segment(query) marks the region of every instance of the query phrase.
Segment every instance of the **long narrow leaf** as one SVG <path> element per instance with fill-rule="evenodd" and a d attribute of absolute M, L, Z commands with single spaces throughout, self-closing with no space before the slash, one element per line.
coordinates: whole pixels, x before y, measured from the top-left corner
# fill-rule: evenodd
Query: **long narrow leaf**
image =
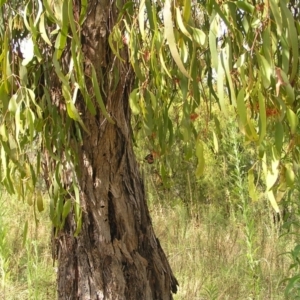
<path fill-rule="evenodd" d="M 174 32 L 173 27 L 172 17 L 171 8 L 171 4 L 170 0 L 166 0 L 165 3 L 163 11 L 165 30 L 165 36 L 168 42 L 168 45 L 170 49 L 171 54 L 175 62 L 180 70 L 186 77 L 190 78 L 190 77 L 181 60 L 176 44 Z"/>
<path fill-rule="evenodd" d="M 110 123 L 115 124 L 115 123 L 112 118 L 108 114 L 103 101 L 100 90 L 98 83 L 98 82 L 97 78 L 96 73 L 93 65 L 92 68 L 92 81 L 93 87 L 95 94 L 97 100 L 101 110 L 103 114 Z"/>

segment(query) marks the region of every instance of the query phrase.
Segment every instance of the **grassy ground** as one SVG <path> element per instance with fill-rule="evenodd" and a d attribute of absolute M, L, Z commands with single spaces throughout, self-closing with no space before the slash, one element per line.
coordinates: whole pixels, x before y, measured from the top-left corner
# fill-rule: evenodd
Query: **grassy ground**
<path fill-rule="evenodd" d="M 284 287 L 280 282 L 287 276 L 290 262 L 287 256 L 281 254 L 285 252 L 292 246 L 293 242 L 284 237 L 279 238 L 278 229 L 257 220 L 254 226 L 255 234 L 251 242 L 246 235 L 247 229 L 245 224 L 236 220 L 224 220 L 213 207 L 204 208 L 197 219 L 188 217 L 184 207 L 177 206 L 172 208 L 152 209 L 153 222 L 163 247 L 169 256 L 169 260 L 180 284 L 178 293 L 174 299 L 201 299 L 205 300 L 216 299 L 261 299 L 267 300 L 284 299 Z"/>
<path fill-rule="evenodd" d="M 280 236 L 279 228 L 273 225 L 271 209 L 260 204 L 255 204 L 248 213 L 248 224 L 242 213 L 233 216 L 225 217 L 215 205 L 202 205 L 200 209 L 188 210 L 186 205 L 181 202 L 171 201 L 166 193 L 164 203 L 155 201 L 153 196 L 149 196 L 149 204 L 155 229 L 180 284 L 179 290 L 174 299 L 204 300 L 217 299 L 260 299 L 269 300 L 284 299 L 284 285 L 280 282 L 288 276 L 290 263 L 288 255 L 280 255 L 292 248 L 294 241 L 291 235 Z M 33 211 L 29 209 L 28 205 L 6 195 L 1 197 L 0 206 L 0 299 L 6 300 L 19 299 L 36 299 L 40 300 L 55 299 L 55 271 L 51 257 L 50 240 L 50 226 L 46 212 L 37 216 L 41 221 L 36 228 Z M 29 221 L 27 237 L 23 235 L 26 221 Z"/>
<path fill-rule="evenodd" d="M 21 300 L 30 299 L 51 300 L 55 299 L 55 272 L 51 258 L 50 239 L 50 223 L 46 212 L 37 216 L 40 221 L 36 226 L 33 209 L 23 202 L 4 194 L 0 199 L 0 297 L 1 300 L 12 300 L 16 299 Z"/>

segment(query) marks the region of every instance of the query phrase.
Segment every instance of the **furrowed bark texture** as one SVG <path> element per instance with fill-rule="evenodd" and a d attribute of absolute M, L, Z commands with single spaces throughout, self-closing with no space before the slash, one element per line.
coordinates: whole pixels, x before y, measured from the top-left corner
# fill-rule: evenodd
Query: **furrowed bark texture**
<path fill-rule="evenodd" d="M 91 134 L 83 134 L 83 144 L 79 151 L 80 171 L 78 175 L 80 187 L 80 199 L 83 212 L 83 222 L 82 229 L 78 237 L 74 238 L 75 225 L 73 216 L 68 216 L 64 229 L 58 235 L 56 242 L 58 248 L 58 299 L 140 299 L 172 299 L 172 292 L 176 292 L 177 282 L 173 275 L 166 257 L 154 233 L 146 203 L 144 187 L 133 152 L 128 99 L 134 76 L 129 64 L 127 50 L 125 46 L 122 55 L 126 62 L 120 62 L 112 53 L 108 45 L 109 32 L 117 19 L 115 8 L 115 3 L 107 0 L 89 1 L 87 18 L 82 29 L 82 44 L 86 60 L 85 65 L 85 74 L 91 74 L 90 63 L 95 66 L 106 104 L 107 110 L 116 124 L 109 123 L 98 110 L 96 117 L 90 115 L 82 102 L 79 108 L 84 122 Z M 119 79 L 116 89 L 112 87 L 111 75 L 114 68 L 118 69 Z"/>

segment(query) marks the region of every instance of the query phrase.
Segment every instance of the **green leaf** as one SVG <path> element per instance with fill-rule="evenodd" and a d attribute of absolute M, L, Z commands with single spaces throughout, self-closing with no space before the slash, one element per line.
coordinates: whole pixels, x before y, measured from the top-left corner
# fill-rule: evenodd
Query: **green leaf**
<path fill-rule="evenodd" d="M 39 118 L 43 120 L 42 111 L 41 107 L 37 104 L 36 100 L 36 96 L 32 89 L 25 89 L 26 93 L 26 99 L 28 99 L 28 106 L 30 106 L 30 101 L 34 104 L 36 108 L 36 112 Z"/>
<path fill-rule="evenodd" d="M 222 65 L 219 60 L 218 66 L 217 79 L 217 87 L 219 103 L 221 110 L 223 113 L 227 114 L 227 109 L 225 104 L 224 93 L 224 70 Z"/>
<path fill-rule="evenodd" d="M 266 130 L 267 124 L 266 113 L 265 100 L 261 92 L 259 90 L 258 94 L 259 106 L 259 113 L 260 119 L 259 117 L 260 124 L 259 139 L 259 143 L 262 143 L 266 135 Z"/>
<path fill-rule="evenodd" d="M 20 149 L 20 141 L 19 136 L 20 132 L 23 132 L 23 123 L 21 119 L 21 103 L 19 103 L 17 109 L 15 113 L 15 133 L 16 141 Z"/>
<path fill-rule="evenodd" d="M 27 18 L 28 12 L 28 8 L 30 3 L 29 2 L 25 5 L 23 15 L 23 21 L 26 28 L 29 32 L 31 32 L 31 28 L 28 22 Z"/>
<path fill-rule="evenodd" d="M 69 117 L 78 122 L 87 133 L 90 134 L 89 130 L 87 129 L 82 120 L 80 116 L 78 111 L 72 101 L 68 101 L 67 103 L 66 101 L 67 110 Z"/>
<path fill-rule="evenodd" d="M 140 113 L 140 108 L 138 103 L 138 99 L 139 95 L 138 93 L 139 89 L 137 88 L 138 89 L 134 89 L 131 93 L 129 97 L 129 102 L 131 110 L 134 115 L 136 115 Z"/>
<path fill-rule="evenodd" d="M 146 135 L 150 136 L 153 132 L 154 128 L 154 124 L 155 120 L 154 121 L 153 111 L 151 107 L 152 106 L 147 106 L 147 109 L 145 110 L 144 123 L 144 127 Z M 162 128 L 161 129 L 162 131 Z"/>
<path fill-rule="evenodd" d="M 254 6 L 249 3 L 245 0 L 237 0 L 239 1 L 235 1 L 235 3 L 238 8 L 243 10 L 244 11 L 250 13 L 248 14 L 252 14 L 255 8 L 254 7 Z"/>
<path fill-rule="evenodd" d="M 170 118 L 168 118 L 168 122 L 169 138 L 169 147 L 173 147 L 172 146 L 174 139 L 174 135 L 173 126 L 172 122 Z"/>
<path fill-rule="evenodd" d="M 271 204 L 276 213 L 280 213 L 280 211 L 276 200 L 274 196 L 274 194 L 272 190 L 271 190 L 267 192 L 268 197 Z"/>
<path fill-rule="evenodd" d="M 213 130 L 213 139 L 214 149 L 215 153 L 218 153 L 219 152 L 219 148 L 217 136 L 215 132 Z"/>
<path fill-rule="evenodd" d="M 216 16 L 212 19 L 209 32 L 209 47 L 211 54 L 211 59 L 212 67 L 216 70 L 218 70 L 218 58 L 217 43 L 217 39 L 219 28 L 217 20 L 217 18 Z"/>
<path fill-rule="evenodd" d="M 279 173 L 278 167 L 279 165 L 279 160 L 274 157 L 273 158 L 271 162 L 271 170 L 267 170 L 266 180 L 267 190 L 268 191 L 270 191 L 272 187 L 273 187 L 277 180 Z"/>
<path fill-rule="evenodd" d="M 286 183 L 288 187 L 293 187 L 293 186 L 295 182 L 295 173 L 294 173 L 292 165 L 289 163 L 285 165 L 285 175 Z"/>
<path fill-rule="evenodd" d="M 0 100 L 1 98 L 0 105 L 1 109 L 4 111 L 8 110 L 9 100 L 10 102 L 10 95 L 8 91 L 7 93 L 5 86 L 5 82 L 0 85 Z"/>
<path fill-rule="evenodd" d="M 263 46 L 262 44 L 263 50 L 264 58 L 270 63 L 273 69 L 274 69 L 273 62 L 273 60 L 271 56 L 272 51 L 271 36 L 271 32 L 270 25 L 268 25 L 265 29 L 262 34 Z"/>
<path fill-rule="evenodd" d="M 177 23 L 179 27 L 183 34 L 189 38 L 191 40 L 192 40 L 192 36 L 190 34 L 187 30 L 183 22 L 181 14 L 179 7 L 176 7 L 176 17 Z"/>
<path fill-rule="evenodd" d="M 68 87 L 70 93 L 71 91 L 69 87 L 69 82 L 65 75 L 61 72 L 62 68 L 59 63 L 58 61 L 58 57 L 59 55 L 57 50 L 55 50 L 53 57 L 53 63 L 55 70 L 56 73 L 63 84 L 63 86 Z"/>
<path fill-rule="evenodd" d="M 120 29 L 116 26 L 115 25 L 112 31 L 109 36 L 108 40 L 110 47 L 113 52 L 117 57 L 117 58 L 123 62 L 124 62 L 124 59 L 122 59 L 119 53 L 119 48 L 121 48 L 122 40 Z M 130 32 L 127 33 L 130 34 Z"/>
<path fill-rule="evenodd" d="M 49 39 L 45 28 L 45 24 L 44 13 L 43 13 L 40 18 L 39 26 L 39 30 L 42 38 L 49 46 L 53 46 L 52 45 Z"/>
<path fill-rule="evenodd" d="M 296 289 L 294 288 L 298 289 L 299 284 L 300 280 L 300 275 L 296 274 L 298 275 L 296 275 L 291 278 L 290 277 L 287 285 L 285 289 L 285 294 L 288 299 L 290 295 L 292 298 L 294 294 L 292 292 Z M 291 296 L 290 293 L 292 293 L 293 294 Z M 298 257 L 297 260 L 298 262 Z"/>
<path fill-rule="evenodd" d="M 74 104 L 70 93 L 69 88 L 68 86 L 62 85 L 62 94 L 66 101 L 67 112 L 70 118 L 78 122 L 87 133 L 90 134 L 89 130 L 87 129 L 82 120 L 77 109 Z"/>
<path fill-rule="evenodd" d="M 150 98 L 153 110 L 156 110 L 157 106 L 157 100 L 154 94 L 149 90 L 147 90 L 147 94 L 150 95 Z"/>
<path fill-rule="evenodd" d="M 81 5 L 79 20 L 79 24 L 82 25 L 86 18 L 87 7 L 88 5 L 87 0 L 82 0 L 80 1 Z"/>
<path fill-rule="evenodd" d="M 164 126 L 165 124 L 165 120 L 160 119 L 161 123 L 159 124 L 158 125 L 158 136 L 160 148 L 160 153 L 163 154 L 165 153 L 166 147 L 166 129 L 168 129 Z"/>
<path fill-rule="evenodd" d="M 62 227 L 64 224 L 64 220 L 62 220 L 63 206 L 64 202 L 63 204 L 64 199 L 63 195 L 59 194 L 57 200 L 55 210 L 55 223 L 56 227 Z"/>
<path fill-rule="evenodd" d="M 213 8 L 218 14 L 222 19 L 230 32 L 234 32 L 235 31 L 232 27 L 232 21 L 231 23 L 222 11 L 221 9 L 221 5 L 214 0 L 211 0 L 211 4 L 213 5 Z M 234 16 L 233 14 L 232 16 Z"/>
<path fill-rule="evenodd" d="M 295 26 L 295 20 L 292 14 L 285 4 L 282 2 L 280 2 L 281 5 L 281 9 L 283 13 L 287 19 L 288 25 L 288 30 L 289 42 L 291 46 L 292 50 L 292 56 L 291 54 L 292 60 L 292 69 L 290 73 L 290 82 L 291 82 L 296 78 L 294 77 L 298 74 L 299 66 L 299 52 L 298 39 L 299 35 Z"/>
<path fill-rule="evenodd" d="M 193 40 L 198 44 L 204 46 L 206 43 L 206 37 L 205 33 L 201 30 L 196 28 L 192 28 L 191 26 L 191 28 L 193 32 L 192 37 L 193 35 Z"/>
<path fill-rule="evenodd" d="M 41 192 L 40 191 L 36 193 L 36 201 L 37 207 L 39 212 L 42 212 L 44 210 L 43 197 Z"/>
<path fill-rule="evenodd" d="M 80 203 L 79 188 L 75 183 L 73 183 L 73 187 L 75 196 L 75 204 L 78 204 L 79 205 L 79 209 L 78 207 L 75 206 L 75 215 L 78 221 L 79 213 L 81 213 L 80 210 Z"/>
<path fill-rule="evenodd" d="M 110 123 L 115 124 L 115 123 L 108 113 L 106 109 L 103 101 L 98 83 L 97 76 L 93 64 L 92 67 L 92 83 L 96 98 L 96 101 L 97 99 L 99 105 L 102 112 L 105 117 Z"/>
<path fill-rule="evenodd" d="M 279 37 L 280 41 L 279 40 L 278 45 L 280 42 L 281 65 L 281 69 L 286 73 L 290 72 L 289 71 L 290 65 L 290 46 L 288 42 L 288 40 L 286 36 L 281 36 Z"/>
<path fill-rule="evenodd" d="M 198 161 L 196 172 L 196 175 L 198 178 L 203 174 L 205 166 L 204 151 L 203 145 L 202 141 L 198 140 L 196 143 L 196 154 Z"/>
<path fill-rule="evenodd" d="M 283 87 L 284 92 L 285 92 L 283 97 L 289 105 L 290 104 L 294 103 L 295 97 L 294 89 L 289 82 L 288 78 L 285 72 L 281 69 L 277 68 L 276 70 L 277 82 L 276 89 L 276 93 L 280 94 L 279 93 L 279 88 L 282 87 Z M 280 82 L 280 86 L 278 88 L 277 86 Z"/>
<path fill-rule="evenodd" d="M 74 183 L 73 182 L 73 186 L 75 197 L 74 210 L 75 214 L 76 228 L 76 232 L 75 230 L 74 236 L 76 236 L 80 233 L 82 225 L 82 212 L 80 204 L 79 191 L 79 190 L 78 186 Z"/>
<path fill-rule="evenodd" d="M 150 28 L 151 30 L 155 31 L 157 28 L 156 20 L 156 16 L 155 5 L 152 5 L 151 1 L 150 0 L 146 0 L 145 2 L 147 14 L 149 20 Z"/>
<path fill-rule="evenodd" d="M 48 2 L 49 1 L 51 0 L 43 0 L 43 4 L 44 6 L 49 19 L 54 23 L 58 24 L 59 28 L 60 27 L 62 26 L 61 21 L 56 18 Z"/>
<path fill-rule="evenodd" d="M 30 142 L 33 142 L 34 136 L 34 126 L 35 116 L 31 109 L 26 109 L 26 114 L 25 112 L 27 126 L 29 130 L 29 138 Z"/>
<path fill-rule="evenodd" d="M 19 66 L 19 71 L 20 81 L 21 85 L 26 86 L 27 86 L 28 82 L 28 74 L 26 66 L 23 66 L 21 63 Z"/>
<path fill-rule="evenodd" d="M 5 143 L 2 142 L 1 145 L 2 143 L 1 152 L 1 162 L 3 169 L 5 173 L 5 176 L 7 176 L 8 168 L 7 161 L 7 157 L 4 145 Z"/>
<path fill-rule="evenodd" d="M 164 70 L 169 77 L 172 78 L 172 77 L 169 71 L 166 66 L 163 55 L 162 50 L 162 48 L 159 52 L 159 56 L 161 64 Z"/>
<path fill-rule="evenodd" d="M 140 2 L 139 9 L 138 17 L 139 23 L 140 32 L 143 40 L 145 39 L 145 18 L 144 20 L 145 14 L 145 0 L 141 0 Z"/>
<path fill-rule="evenodd" d="M 189 21 L 191 12 L 191 1 L 189 0 L 184 0 L 183 16 L 184 21 L 187 22 Z"/>
<path fill-rule="evenodd" d="M 183 77 L 180 81 L 179 86 L 180 84 L 180 88 L 182 95 L 182 100 L 185 101 L 187 97 L 188 92 L 189 90 L 188 91 L 189 80 L 185 77 Z"/>
<path fill-rule="evenodd" d="M 10 112 L 15 113 L 18 107 L 17 101 L 18 97 L 17 93 L 16 95 L 15 93 L 11 98 L 9 102 L 8 109 Z"/>
<path fill-rule="evenodd" d="M 86 103 L 88 109 L 93 116 L 97 115 L 96 114 L 96 110 L 89 94 L 88 94 L 85 82 L 85 78 L 83 70 L 82 58 L 82 54 L 76 43 L 72 39 L 71 45 L 71 49 L 72 57 L 74 64 L 74 68 L 75 68 L 78 81 L 78 83 L 76 82 L 74 83 L 73 100 L 76 94 L 77 96 L 78 89 L 79 85 L 79 89 L 83 96 L 84 100 Z"/>
<path fill-rule="evenodd" d="M 287 108 L 286 115 L 287 113 L 287 118 L 290 126 L 291 134 L 295 134 L 295 133 L 297 129 L 298 123 L 299 125 L 299 120 L 297 115 L 289 108 Z"/>
<path fill-rule="evenodd" d="M 186 63 L 188 59 L 189 54 L 189 50 L 184 40 L 185 39 L 180 39 L 179 41 L 179 45 L 178 45 L 180 52 L 181 58 L 184 63 Z"/>
<path fill-rule="evenodd" d="M 61 31 L 62 32 L 63 32 L 65 36 L 67 36 L 70 22 L 69 24 L 68 8 L 68 1 L 66 0 L 56 0 L 54 3 L 55 11 L 57 12 L 59 11 L 60 18 L 62 22 Z"/>
<path fill-rule="evenodd" d="M 172 17 L 171 8 L 171 2 L 170 0 L 166 0 L 165 3 L 163 11 L 164 23 L 165 29 L 165 36 L 168 42 L 168 45 L 170 49 L 171 54 L 175 62 L 180 70 L 186 77 L 190 78 L 190 77 L 183 64 L 180 57 L 176 44 L 174 32 L 173 27 Z"/>
<path fill-rule="evenodd" d="M 1 70 L 2 74 L 2 79 L 3 77 L 6 92 L 10 91 L 9 90 L 9 83 L 12 83 L 12 77 L 10 80 L 11 71 L 10 66 L 9 55 L 6 54 L 8 54 L 10 50 L 9 46 L 11 42 L 9 38 L 9 32 L 8 28 L 7 28 L 4 35 L 3 46 L 3 55 L 4 53 L 3 65 Z"/>
<path fill-rule="evenodd" d="M 72 207 L 72 203 L 71 199 L 68 199 L 64 204 L 63 206 L 62 215 L 63 220 L 67 217 L 70 212 Z"/>
<path fill-rule="evenodd" d="M 57 59 L 60 59 L 63 52 L 65 48 L 67 40 L 67 35 L 65 33 L 61 32 L 59 32 L 59 34 L 57 36 L 54 47 L 55 47 L 56 51 L 55 50 L 55 55 Z"/>
<path fill-rule="evenodd" d="M 285 100 L 286 100 L 288 104 L 292 104 L 294 102 L 295 98 L 294 88 L 290 85 L 292 84 L 286 84 L 285 86 L 284 84 L 284 89 L 286 93 L 286 97 Z"/>
<path fill-rule="evenodd" d="M 278 155 L 280 155 L 282 148 L 283 144 L 284 132 L 283 126 L 281 122 L 277 122 L 275 125 L 275 145 Z"/>
<path fill-rule="evenodd" d="M 281 16 L 278 5 L 276 0 L 270 0 L 270 4 L 271 10 L 275 19 L 275 23 L 277 27 L 277 32 L 280 37 L 282 33 L 282 21 Z"/>
<path fill-rule="evenodd" d="M 227 42 L 225 49 L 222 50 L 220 54 L 221 61 L 226 74 L 228 84 L 227 85 L 230 91 L 230 100 L 233 106 L 237 105 L 236 104 L 236 100 L 235 89 L 232 80 L 231 72 L 232 68 L 232 47 L 230 41 L 228 44 Z"/>
<path fill-rule="evenodd" d="M 262 77 L 261 75 L 261 78 L 265 89 L 269 88 L 269 87 L 271 83 L 271 78 L 272 70 L 270 65 L 268 61 L 261 55 L 257 52 L 257 56 Z"/>
<path fill-rule="evenodd" d="M 240 119 L 242 126 L 245 126 L 247 123 L 247 111 L 245 103 L 245 91 L 243 87 L 239 92 L 237 99 L 237 112 L 240 118 Z"/>
<path fill-rule="evenodd" d="M 4 142 L 8 141 L 8 137 L 6 128 L 5 124 L 1 124 L 0 129 L 0 133 L 2 141 L 6 141 Z"/>
<path fill-rule="evenodd" d="M 77 33 L 76 28 L 74 17 L 74 13 L 73 2 L 72 0 L 68 0 L 68 17 L 69 23 L 72 33 L 72 41 L 73 39 L 78 47 L 80 46 L 80 40 Z"/>
<path fill-rule="evenodd" d="M 193 145 L 192 147 L 191 143 L 185 143 L 184 148 L 184 152 L 185 156 L 184 157 L 186 161 L 190 160 L 192 158 L 193 154 Z M 203 170 L 201 173 L 201 169 L 199 166 L 199 170 L 197 167 L 195 174 L 197 178 L 197 171 L 199 171 L 199 178 L 203 172 Z M 198 168 L 198 165 L 197 166 Z"/>
<path fill-rule="evenodd" d="M 74 237 L 77 237 L 81 231 L 82 225 L 82 216 L 81 209 L 80 212 L 80 216 L 78 217 L 78 221 L 76 223 L 76 230 L 74 234 Z M 75 208 L 76 206 L 79 207 L 78 209 L 80 209 L 79 204 L 78 206 L 78 204 L 75 204 Z"/>

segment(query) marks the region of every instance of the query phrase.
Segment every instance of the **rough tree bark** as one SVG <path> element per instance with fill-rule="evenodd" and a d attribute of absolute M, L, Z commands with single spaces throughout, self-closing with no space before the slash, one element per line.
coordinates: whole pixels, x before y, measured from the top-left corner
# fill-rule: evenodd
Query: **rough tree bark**
<path fill-rule="evenodd" d="M 172 299 L 172 292 L 176 292 L 178 282 L 173 275 L 166 257 L 154 233 L 146 202 L 144 187 L 133 151 L 128 98 L 134 78 L 128 59 L 127 49 L 124 48 L 122 55 L 126 62 L 121 62 L 114 56 L 109 47 L 108 40 L 109 33 L 117 19 L 117 14 L 115 2 L 107 0 L 89 0 L 87 18 L 82 29 L 82 44 L 85 57 L 85 72 L 88 76 L 91 72 L 90 66 L 91 62 L 97 71 L 101 70 L 102 75 L 98 72 L 98 79 L 104 91 L 103 95 L 105 99 L 107 110 L 116 124 L 109 123 L 98 110 L 96 117 L 91 116 L 83 103 L 78 99 L 82 118 L 91 135 L 83 133 L 83 144 L 79 150 L 80 171 L 78 175 L 80 190 L 80 199 L 83 212 L 82 219 L 83 223 L 80 235 L 74 238 L 75 225 L 74 218 L 71 214 L 67 219 L 63 229 L 56 238 L 56 244 L 58 248 L 58 299 L 140 299 Z M 120 79 L 115 89 L 112 88 L 111 79 L 112 71 L 117 65 Z M 79 1 L 74 3 L 74 13 L 79 12 Z M 56 97 L 52 92 L 52 97 Z"/>

